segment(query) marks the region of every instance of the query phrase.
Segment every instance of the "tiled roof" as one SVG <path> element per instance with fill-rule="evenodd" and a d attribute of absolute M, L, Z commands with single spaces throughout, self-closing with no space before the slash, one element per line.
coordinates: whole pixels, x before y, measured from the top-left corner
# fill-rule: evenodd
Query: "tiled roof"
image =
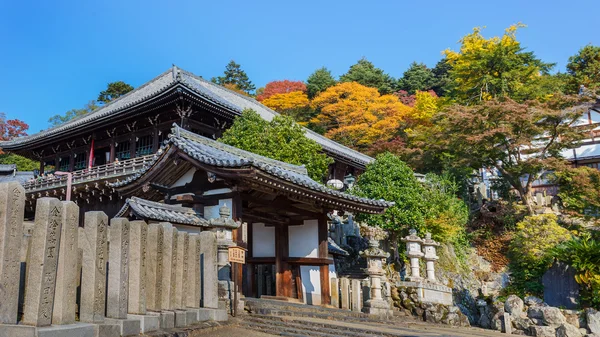
<path fill-rule="evenodd" d="M 21 172 L 16 172 L 15 176 L 12 173 L 8 174 L 4 174 L 0 175 L 0 183 L 13 181 L 17 181 L 18 182 L 22 185 L 28 182 L 32 179 L 34 178 L 34 176 L 33 172 L 29 171 L 25 171 Z"/>
<path fill-rule="evenodd" d="M 208 226 L 209 224 L 207 220 L 199 216 L 190 208 L 184 207 L 177 205 L 171 205 L 147 200 L 136 197 L 132 197 L 127 199 L 121 210 L 117 213 L 116 217 L 127 216 L 129 209 L 139 218 L 170 222 L 178 224 L 184 224 L 200 226 Z"/>
<path fill-rule="evenodd" d="M 9 141 L 0 142 L 0 148 L 20 145 L 25 143 L 61 133 L 73 128 L 106 118 L 113 117 L 121 112 L 163 92 L 179 83 L 205 99 L 239 114 L 245 109 L 251 109 L 255 111 L 263 118 L 269 121 L 279 114 L 251 98 L 234 92 L 174 66 L 174 67 L 138 88 L 93 112 L 74 119 L 61 125 L 51 128 L 29 136 L 19 137 Z M 373 162 L 373 158 L 351 149 L 305 128 L 307 137 L 319 143 L 326 151 L 337 154 L 363 165 Z"/>
<path fill-rule="evenodd" d="M 348 256 L 349 254 L 347 251 L 338 246 L 332 238 L 328 237 L 328 251 L 330 254 L 337 255 Z"/>
<path fill-rule="evenodd" d="M 0 164 L 0 173 L 10 173 L 12 174 L 16 168 L 16 164 Z"/>
<path fill-rule="evenodd" d="M 219 167 L 238 168 L 251 166 L 271 175 L 289 182 L 295 185 L 307 188 L 314 191 L 327 194 L 341 199 L 378 207 L 391 207 L 393 203 L 382 200 L 376 200 L 359 197 L 331 189 L 313 180 L 308 176 L 304 167 L 294 165 L 271 159 L 230 146 L 185 130 L 175 124 L 166 145 L 172 144 L 191 157 L 205 164 Z M 154 163 L 149 163 L 146 167 L 135 174 L 122 181 L 110 184 L 113 188 L 124 186 L 138 179 L 152 167 Z M 161 157 L 158 156 L 155 161 Z"/>

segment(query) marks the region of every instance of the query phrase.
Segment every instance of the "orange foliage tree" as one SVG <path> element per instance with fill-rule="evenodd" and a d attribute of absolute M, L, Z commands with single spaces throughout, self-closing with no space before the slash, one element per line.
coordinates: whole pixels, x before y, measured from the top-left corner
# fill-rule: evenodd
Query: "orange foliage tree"
<path fill-rule="evenodd" d="M 261 94 L 257 96 L 257 101 L 262 101 L 274 95 L 279 94 L 283 94 L 295 92 L 306 92 L 307 89 L 305 84 L 301 81 L 280 80 L 282 81 L 273 81 L 266 84 L 264 90 Z"/>
<path fill-rule="evenodd" d="M 401 103 L 397 96 L 391 95 L 380 95 L 377 89 L 364 86 L 355 82 L 345 82 L 331 87 L 314 98 L 311 104 L 312 108 L 320 113 L 310 121 L 314 124 L 327 130 L 325 136 L 350 147 L 360 150 L 366 149 L 371 143 L 382 140 L 388 140 L 394 137 L 403 118 L 410 112 L 411 108 Z"/>
<path fill-rule="evenodd" d="M 17 137 L 25 136 L 27 135 L 26 131 L 28 130 L 29 126 L 24 122 L 20 120 L 16 119 L 7 120 L 5 114 L 0 112 L 0 141 L 10 140 Z M 4 154 L 1 148 L 0 149 L 0 154 Z"/>
<path fill-rule="evenodd" d="M 308 95 L 301 91 L 294 91 L 287 93 L 280 93 L 272 95 L 262 101 L 264 105 L 278 112 L 292 117 L 299 122 L 304 122 L 308 119 L 309 103 Z"/>

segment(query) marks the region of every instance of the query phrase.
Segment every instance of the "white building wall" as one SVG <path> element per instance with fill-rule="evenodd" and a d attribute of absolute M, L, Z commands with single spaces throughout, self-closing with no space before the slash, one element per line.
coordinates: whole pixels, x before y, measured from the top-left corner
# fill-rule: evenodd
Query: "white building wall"
<path fill-rule="evenodd" d="M 295 226 L 289 226 L 289 257 L 311 257 L 318 258 L 318 248 L 319 244 L 318 235 L 318 220 L 305 220 L 303 225 Z"/>
<path fill-rule="evenodd" d="M 320 273 L 320 268 L 316 266 L 300 266 L 300 268 L 302 283 L 304 303 L 311 305 L 321 305 L 321 296 Z"/>
<path fill-rule="evenodd" d="M 268 227 L 263 223 L 253 223 L 252 226 L 252 251 L 253 257 L 275 257 L 275 227 Z"/>
<path fill-rule="evenodd" d="M 196 168 L 193 168 L 188 171 L 174 183 L 171 187 L 176 187 L 183 186 L 186 184 L 191 182 L 196 171 Z"/>

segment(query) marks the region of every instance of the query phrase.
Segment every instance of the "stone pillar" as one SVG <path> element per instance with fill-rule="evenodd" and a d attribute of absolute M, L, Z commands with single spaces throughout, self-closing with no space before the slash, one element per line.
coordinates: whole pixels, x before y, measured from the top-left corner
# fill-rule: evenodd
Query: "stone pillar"
<path fill-rule="evenodd" d="M 52 320 L 53 324 L 75 324 L 76 302 L 76 290 L 80 275 L 78 267 L 79 251 L 78 239 L 79 237 L 78 229 L 79 225 L 79 208 L 74 202 L 66 201 L 62 203 L 62 215 L 63 221 L 58 260 L 58 266 L 55 291 L 55 296 Z"/>
<path fill-rule="evenodd" d="M 416 229 L 410 229 L 408 237 L 402 238 L 402 241 L 406 242 L 407 251 L 407 255 L 410 260 L 411 270 L 411 274 L 407 278 L 411 281 L 421 281 L 419 259 L 424 255 L 421 250 L 421 243 L 424 241 L 416 235 Z"/>
<path fill-rule="evenodd" d="M 385 279 L 385 273 L 383 269 L 383 261 L 390 255 L 379 248 L 379 239 L 385 238 L 388 235 L 380 228 L 362 225 L 361 232 L 365 238 L 367 238 L 370 246 L 359 254 L 367 259 L 367 267 L 366 272 L 369 276 L 370 289 L 368 298 L 365 302 L 365 307 L 363 311 L 370 314 L 387 315 L 390 310 L 390 303 L 384 300 L 382 294 L 382 279 Z"/>
<path fill-rule="evenodd" d="M 428 281 L 436 282 L 434 265 L 435 261 L 439 259 L 436 253 L 436 247 L 440 245 L 440 244 L 431 239 L 431 233 L 426 233 L 426 237 L 423 241 L 424 258 L 426 261 L 426 269 L 427 277 Z"/>
<path fill-rule="evenodd" d="M 340 279 L 341 289 L 341 308 L 347 310 L 351 309 L 350 308 L 350 281 L 348 278 L 344 277 Z"/>
<path fill-rule="evenodd" d="M 185 305 L 191 308 L 199 308 L 200 306 L 201 295 L 200 264 L 200 254 L 199 235 L 194 233 L 195 234 L 189 234 L 188 242 L 187 261 L 187 271 L 184 275 L 184 283 L 186 286 L 186 295 L 184 295 Z"/>
<path fill-rule="evenodd" d="M 207 308 L 218 308 L 218 286 L 217 261 L 217 243 L 215 234 L 211 232 L 203 232 L 199 234 L 200 260 L 202 284 L 201 290 L 202 307 Z"/>
<path fill-rule="evenodd" d="M 148 310 L 157 311 L 161 311 L 162 289 L 163 259 L 164 233 L 164 226 L 157 224 L 150 224 L 148 227 L 147 248 L 146 271 L 146 305 Z"/>
<path fill-rule="evenodd" d="M 338 309 L 340 304 L 339 301 L 339 288 L 338 279 L 336 278 L 332 278 L 330 282 L 331 290 L 331 304 L 334 308 Z"/>
<path fill-rule="evenodd" d="M 128 312 L 132 314 L 137 314 L 141 315 L 146 314 L 146 255 L 147 247 L 148 225 L 143 221 L 131 221 L 130 226 L 129 263 L 129 293 Z"/>
<path fill-rule="evenodd" d="M 184 299 L 189 294 L 193 284 L 184 283 L 184 275 L 187 276 L 189 267 L 188 264 L 189 234 L 185 232 L 178 232 L 177 241 L 177 259 L 174 300 L 175 308 L 182 309 L 186 307 Z"/>
<path fill-rule="evenodd" d="M 177 238 L 177 230 L 171 223 L 161 223 L 164 229 L 162 275 L 162 290 L 161 309 L 166 310 L 170 310 L 174 309 L 172 298 L 174 298 L 175 283 L 175 274 L 177 262 L 176 256 Z"/>
<path fill-rule="evenodd" d="M 19 293 L 20 265 L 20 248 L 21 238 L 23 231 L 23 223 L 25 199 L 25 191 L 21 184 L 15 181 L 15 182 L 4 183 L 0 184 L 0 299 L 0 323 L 7 324 L 17 324 Z"/>
<path fill-rule="evenodd" d="M 39 198 L 36 205 L 35 224 L 31 249 L 27 271 L 26 294 L 24 308 L 23 324 L 37 326 L 49 326 L 51 323 L 54 300 L 59 249 L 63 218 L 62 203 L 56 198 Z M 18 283 L 16 278 L 13 282 Z"/>
<path fill-rule="evenodd" d="M 128 267 L 129 245 L 129 221 L 125 218 L 115 218 L 111 220 L 110 229 L 109 275 L 108 280 L 108 289 L 107 318 L 126 319 L 128 307 L 128 297 L 129 271 Z"/>
<path fill-rule="evenodd" d="M 82 266 L 80 321 L 91 323 L 104 323 L 106 284 L 107 241 L 108 217 L 104 212 L 94 211 L 85 213 L 83 236 L 83 242 L 79 243 L 83 251 Z"/>
<path fill-rule="evenodd" d="M 360 312 L 362 307 L 361 290 L 362 286 L 360 280 L 353 279 L 351 282 L 351 303 L 352 311 L 356 311 Z"/>

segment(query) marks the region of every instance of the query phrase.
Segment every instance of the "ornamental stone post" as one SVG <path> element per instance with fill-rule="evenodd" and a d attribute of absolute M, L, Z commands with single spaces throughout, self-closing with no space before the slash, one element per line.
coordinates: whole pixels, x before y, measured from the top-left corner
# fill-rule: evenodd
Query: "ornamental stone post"
<path fill-rule="evenodd" d="M 423 240 L 417 236 L 417 233 L 415 229 L 409 229 L 409 235 L 401 239 L 404 242 L 406 242 L 407 251 L 406 252 L 410 260 L 411 270 L 410 276 L 406 277 L 411 281 L 421 281 L 419 259 L 424 256 L 423 252 L 421 250 L 421 245 L 423 242 Z"/>
<path fill-rule="evenodd" d="M 436 281 L 435 277 L 434 262 L 439 259 L 436 253 L 436 247 L 441 245 L 435 241 L 431 239 L 431 233 L 426 233 L 426 237 L 423 241 L 422 246 L 423 244 L 424 258 L 426 261 L 426 269 L 427 277 L 428 281 L 434 282 Z"/>
<path fill-rule="evenodd" d="M 379 241 L 387 236 L 387 233 L 379 228 L 365 225 L 361 225 L 360 228 L 362 236 L 368 239 L 369 243 L 369 248 L 361 252 L 360 255 L 366 258 L 368 267 L 365 271 L 370 279 L 370 295 L 362 311 L 370 314 L 385 315 L 389 313 L 390 309 L 390 304 L 383 299 L 382 292 L 382 278 L 384 278 L 385 273 L 383 269 L 383 259 L 389 257 L 389 253 L 385 252 L 379 248 Z"/>

